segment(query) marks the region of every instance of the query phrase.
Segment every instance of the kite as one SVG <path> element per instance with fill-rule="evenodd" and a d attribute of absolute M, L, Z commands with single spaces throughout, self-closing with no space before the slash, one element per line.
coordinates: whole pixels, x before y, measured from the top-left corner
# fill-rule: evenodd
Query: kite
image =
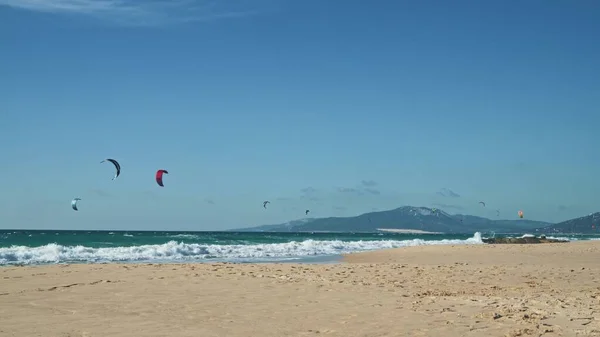
<path fill-rule="evenodd" d="M 168 172 L 167 170 L 159 169 L 156 173 L 156 181 L 159 186 L 164 187 L 163 182 L 163 174 L 168 174 Z"/>
<path fill-rule="evenodd" d="M 115 167 L 116 168 L 116 172 L 112 180 L 114 180 L 120 175 L 121 167 L 119 163 L 115 160 L 113 159 L 106 159 L 102 161 L 99 163 L 103 163 L 107 161 L 111 162 Z"/>
<path fill-rule="evenodd" d="M 71 203 L 72 209 L 76 211 L 78 211 L 77 204 L 78 201 L 82 199 L 80 198 L 74 198 Z"/>

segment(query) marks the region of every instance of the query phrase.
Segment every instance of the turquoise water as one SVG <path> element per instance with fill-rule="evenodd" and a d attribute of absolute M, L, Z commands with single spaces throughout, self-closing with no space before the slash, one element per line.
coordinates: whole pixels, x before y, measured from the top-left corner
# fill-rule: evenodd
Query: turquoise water
<path fill-rule="evenodd" d="M 222 261 L 241 262 L 326 261 L 346 253 L 421 245 L 448 244 L 482 244 L 480 233 L 447 235 L 439 234 L 363 233 L 280 233 L 258 232 L 172 232 L 150 231 L 68 231 L 46 230 L 2 230 L 0 234 L 0 265 L 64 263 L 141 262 L 211 262 Z M 600 235 L 572 235 L 565 237 L 574 240 L 600 239 Z M 523 234 L 515 234 L 509 236 L 519 236 Z"/>

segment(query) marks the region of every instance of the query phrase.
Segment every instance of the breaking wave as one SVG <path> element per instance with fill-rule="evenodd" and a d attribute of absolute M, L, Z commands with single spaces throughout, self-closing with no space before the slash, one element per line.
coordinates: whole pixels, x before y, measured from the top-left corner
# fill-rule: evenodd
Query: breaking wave
<path fill-rule="evenodd" d="M 76 263 L 129 262 L 213 262 L 220 261 L 243 262 L 277 261 L 322 256 L 331 256 L 340 254 L 383 249 L 425 245 L 438 245 L 483 244 L 481 233 L 477 232 L 470 238 L 463 240 L 425 240 L 421 239 L 403 240 L 357 241 L 325 240 L 308 240 L 279 243 L 238 245 L 227 245 L 188 243 L 172 241 L 162 244 L 95 248 L 80 245 L 74 246 L 66 246 L 53 243 L 37 247 L 15 246 L 0 248 L 0 265 L 31 264 Z"/>

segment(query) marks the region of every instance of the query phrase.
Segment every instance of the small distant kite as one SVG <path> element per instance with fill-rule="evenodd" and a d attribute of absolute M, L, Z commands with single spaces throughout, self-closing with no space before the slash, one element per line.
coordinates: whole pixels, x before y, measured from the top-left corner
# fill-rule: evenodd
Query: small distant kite
<path fill-rule="evenodd" d="M 305 212 L 305 215 L 309 215 L 307 214 L 311 211 L 307 209 Z"/>
<path fill-rule="evenodd" d="M 115 160 L 113 159 L 106 159 L 102 161 L 99 163 L 103 163 L 107 161 L 111 162 L 115 167 L 116 168 L 116 172 L 112 180 L 114 180 L 120 175 L 121 167 L 119 163 Z"/>
<path fill-rule="evenodd" d="M 519 210 L 518 212 L 518 216 L 521 218 L 523 218 L 523 211 Z"/>
<path fill-rule="evenodd" d="M 82 199 L 80 198 L 74 198 L 71 203 L 72 209 L 76 211 L 78 211 L 77 202 Z"/>
<path fill-rule="evenodd" d="M 265 201 L 263 202 L 263 206 L 266 210 L 266 205 L 270 203 L 270 201 Z"/>
<path fill-rule="evenodd" d="M 498 210 L 496 210 L 497 214 L 498 217 L 500 213 L 500 211 Z"/>
<path fill-rule="evenodd" d="M 483 205 L 485 208 L 486 206 L 485 202 L 481 201 L 479 203 Z"/>
<path fill-rule="evenodd" d="M 156 173 L 156 181 L 159 186 L 164 187 L 163 182 L 163 174 L 168 174 L 168 171 L 163 169 L 159 169 Z"/>

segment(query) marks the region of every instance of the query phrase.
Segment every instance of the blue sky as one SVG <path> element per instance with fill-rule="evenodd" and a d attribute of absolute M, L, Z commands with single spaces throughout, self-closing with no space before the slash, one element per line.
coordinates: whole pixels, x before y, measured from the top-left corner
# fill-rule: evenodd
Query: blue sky
<path fill-rule="evenodd" d="M 597 1 L 448 1 L 268 0 L 212 2 L 207 1 L 51 0 L 44 1 L 0 0 L 0 137 L 4 179 L 0 193 L 0 228 L 130 229 L 211 230 L 283 222 L 304 217 L 304 209 L 310 208 L 314 217 L 347 216 L 406 205 L 439 207 L 448 211 L 493 217 L 500 208 L 503 218 L 516 218 L 520 208 L 529 219 L 559 221 L 600 210 L 598 199 L 600 96 L 600 6 Z M 113 157 L 122 164 L 122 176 L 112 182 L 113 166 L 100 160 Z M 157 186 L 153 177 L 156 169 L 168 169 L 164 189 Z M 71 210 L 70 199 L 81 196 L 79 213 Z M 271 200 L 268 211 L 262 208 L 262 200 Z M 445 187 L 460 196 L 439 193 Z M 476 203 L 486 200 L 487 210 Z"/>

